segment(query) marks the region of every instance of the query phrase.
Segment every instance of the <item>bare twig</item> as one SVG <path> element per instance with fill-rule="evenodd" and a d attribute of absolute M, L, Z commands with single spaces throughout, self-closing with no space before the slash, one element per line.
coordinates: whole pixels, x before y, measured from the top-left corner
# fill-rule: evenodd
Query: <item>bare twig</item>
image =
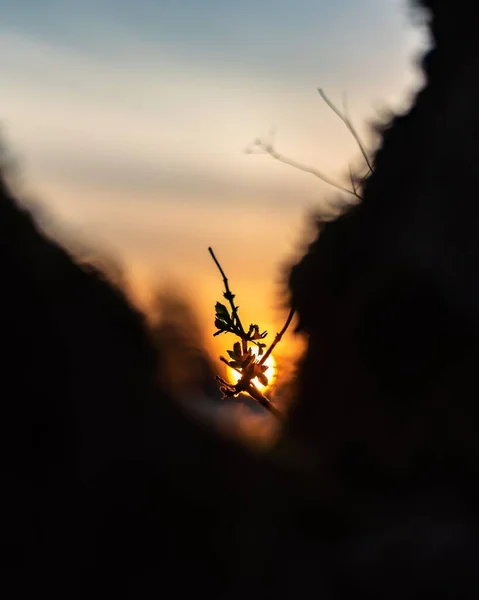
<path fill-rule="evenodd" d="M 282 412 L 276 408 L 270 400 L 259 391 L 253 383 L 250 383 L 250 387 L 247 391 L 249 395 L 253 398 L 267 410 L 273 414 L 280 421 L 284 420 L 284 416 Z"/>
<path fill-rule="evenodd" d="M 246 385 L 243 391 L 247 393 L 260 404 L 280 420 L 284 420 L 284 416 L 264 394 L 256 387 L 252 381 L 249 381 L 247 387 Z M 240 374 L 242 374 L 240 370 L 234 367 L 231 367 L 226 359 L 222 357 L 219 359 L 235 371 Z M 223 383 L 227 383 L 220 379 L 222 378 L 217 378 Z M 237 387 L 236 385 L 231 387 Z"/>
<path fill-rule="evenodd" d="M 357 196 L 356 182 L 355 181 L 350 165 L 348 165 L 349 174 L 350 178 L 351 185 L 353 189 L 355 195 Z"/>
<path fill-rule="evenodd" d="M 272 352 L 275 347 L 279 342 L 288 328 L 290 324 L 295 313 L 295 309 L 296 308 L 292 307 L 287 318 L 285 323 L 281 331 L 277 333 L 273 342 L 263 356 L 259 362 L 260 365 L 263 365 Z"/>
<path fill-rule="evenodd" d="M 222 276 L 225 288 L 225 292 L 224 297 L 229 301 L 231 308 L 233 317 L 241 333 L 243 352 L 246 352 L 247 348 L 247 343 L 245 339 L 245 332 L 240 318 L 238 314 L 238 308 L 234 303 L 234 296 L 230 290 L 228 280 L 225 273 L 215 255 L 212 248 L 210 246 L 208 250 L 220 272 Z"/>
<path fill-rule="evenodd" d="M 311 174 L 327 184 L 341 191 L 354 196 L 360 202 L 362 198 L 358 190 L 357 182 L 354 180 L 350 169 L 351 190 L 339 184 L 317 169 L 303 164 L 276 151 L 273 143 L 273 139 L 276 129 L 272 128 L 267 142 L 258 137 L 245 151 L 250 154 L 257 153 L 267 154 L 276 160 L 303 172 Z M 367 151 L 361 139 L 348 114 L 347 99 L 346 94 L 343 94 L 342 101 L 342 110 L 338 109 L 321 88 L 318 88 L 318 92 L 323 100 L 327 105 L 340 119 L 345 125 L 354 138 L 358 146 L 368 168 L 368 173 L 360 180 L 361 185 L 373 171 L 373 167 Z"/>
<path fill-rule="evenodd" d="M 347 113 L 346 98 L 347 97 L 343 96 L 343 112 L 339 111 L 338 109 L 325 93 L 323 89 L 318 88 L 318 92 L 323 100 L 328 106 L 340 119 L 345 125 L 354 138 L 369 169 L 369 173 L 373 173 L 373 168 L 364 145 L 360 137 L 350 119 Z"/>
<path fill-rule="evenodd" d="M 309 174 L 313 175 L 325 183 L 343 192 L 354 195 L 354 196 L 359 198 L 356 192 L 341 185 L 334 181 L 317 169 L 303 164 L 276 151 L 271 143 L 265 143 L 258 139 L 254 143 L 255 151 L 250 148 L 247 148 L 246 152 L 251 153 L 258 153 L 260 152 L 268 155 L 282 163 Z"/>

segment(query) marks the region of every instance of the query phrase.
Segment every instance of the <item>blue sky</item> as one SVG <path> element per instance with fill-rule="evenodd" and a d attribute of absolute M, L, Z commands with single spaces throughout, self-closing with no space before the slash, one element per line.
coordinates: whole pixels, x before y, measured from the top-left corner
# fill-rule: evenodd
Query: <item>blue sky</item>
<path fill-rule="evenodd" d="M 405 107 L 419 80 L 413 64 L 425 42 L 422 32 L 412 26 L 406 1 L 394 0 L 245 0 L 234 3 L 217 0 L 50 0 L 0 0 L 0 114 L 9 144 L 19 159 L 28 190 L 66 227 L 88 243 L 107 249 L 122 261 L 133 280 L 146 289 L 153 280 L 187 282 L 201 290 L 200 305 L 209 306 L 212 287 L 217 283 L 205 249 L 211 244 L 224 256 L 242 289 L 264 282 L 264 299 L 251 298 L 249 305 L 270 311 L 278 270 L 298 247 L 306 212 L 331 198 L 331 191 L 318 181 L 263 156 L 247 156 L 242 150 L 256 137 L 276 126 L 278 150 L 341 179 L 349 161 L 357 160 L 357 149 L 345 130 L 320 99 L 315 89 L 321 85 L 336 102 L 347 91 L 352 116 L 367 140 L 369 122 L 377 117 L 379 109 Z"/>

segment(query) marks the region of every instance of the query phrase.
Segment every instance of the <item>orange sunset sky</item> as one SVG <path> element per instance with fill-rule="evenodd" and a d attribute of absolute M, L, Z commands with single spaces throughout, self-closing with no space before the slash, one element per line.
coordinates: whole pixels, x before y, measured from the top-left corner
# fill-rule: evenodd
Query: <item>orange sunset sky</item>
<path fill-rule="evenodd" d="M 19 161 L 24 185 L 34 202 L 45 208 L 60 227 L 89 246 L 108 252 L 123 265 L 137 299 L 146 303 L 153 286 L 173 287 L 191 297 L 208 337 L 213 331 L 213 306 L 221 298 L 222 282 L 206 250 L 211 244 L 226 269 L 246 323 L 258 322 L 274 334 L 283 319 L 281 292 L 282 268 L 301 250 L 307 213 L 330 199 L 333 192 L 316 178 L 275 162 L 269 157 L 244 154 L 249 143 L 275 125 L 277 150 L 342 180 L 349 162 L 358 160 L 357 148 L 347 131 L 321 100 L 315 88 L 322 87 L 335 102 L 347 91 L 351 116 L 365 140 L 369 139 L 368 126 L 383 110 L 404 108 L 420 80 L 414 63 L 427 42 L 419 25 L 413 23 L 407 3 L 399 0 L 246 0 L 233 3 L 216 0 L 87 0 L 83 2 L 22 0 L 11 3 L 1 0 L 2 18 L 0 25 L 0 116 L 9 148 Z M 216 339 L 218 349 L 225 341 Z"/>

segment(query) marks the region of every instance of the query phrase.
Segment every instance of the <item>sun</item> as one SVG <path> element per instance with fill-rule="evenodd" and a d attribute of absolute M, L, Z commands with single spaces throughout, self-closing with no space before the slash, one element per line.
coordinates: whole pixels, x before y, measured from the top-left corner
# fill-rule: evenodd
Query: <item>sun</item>
<path fill-rule="evenodd" d="M 267 386 L 265 386 L 259 382 L 257 378 L 252 379 L 252 381 L 257 388 L 262 392 L 264 392 L 273 385 L 276 379 L 277 372 L 277 366 L 274 358 L 271 354 L 264 363 L 268 368 L 265 373 L 266 377 L 267 377 L 269 382 Z M 241 374 L 229 367 L 228 372 L 231 383 L 235 384 L 241 379 Z M 258 346 L 251 346 L 251 351 L 254 356 L 258 357 Z"/>

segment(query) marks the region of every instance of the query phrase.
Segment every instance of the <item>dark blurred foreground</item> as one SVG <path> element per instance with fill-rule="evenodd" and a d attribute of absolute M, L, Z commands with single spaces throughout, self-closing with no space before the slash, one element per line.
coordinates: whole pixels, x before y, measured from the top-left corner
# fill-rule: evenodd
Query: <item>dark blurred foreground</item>
<path fill-rule="evenodd" d="M 300 373 L 298 405 L 279 443 L 270 452 L 254 453 L 216 434 L 171 399 L 172 383 L 158 378 L 158 364 L 167 359 L 152 330 L 100 270 L 78 262 L 38 231 L 31 217 L 18 206 L 4 180 L 0 180 L 0 246 L 3 409 L 0 436 L 2 446 L 1 583 L 5 598 L 35 595 L 54 597 L 186 597 L 196 593 L 219 599 L 267 598 L 479 598 L 478 499 L 476 489 L 479 453 L 476 367 L 479 356 L 479 254 L 476 151 L 479 139 L 479 44 L 472 13 L 473 1 L 430 1 L 435 44 L 423 63 L 428 82 L 409 113 L 391 122 L 376 158 L 374 172 L 365 185 L 363 203 L 334 222 L 321 227 L 321 234 L 291 276 L 291 292 L 310 345 Z"/>

